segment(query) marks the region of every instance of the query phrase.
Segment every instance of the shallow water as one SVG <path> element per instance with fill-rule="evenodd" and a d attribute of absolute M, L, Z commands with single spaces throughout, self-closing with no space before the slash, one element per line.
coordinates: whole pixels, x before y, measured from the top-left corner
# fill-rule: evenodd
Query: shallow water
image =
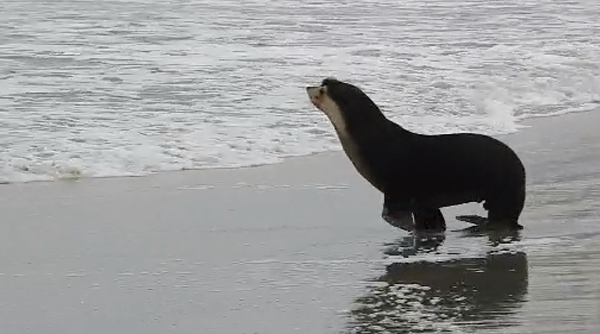
<path fill-rule="evenodd" d="M 589 162 L 600 161 L 598 117 L 587 113 L 544 120 L 518 134 L 505 137 L 521 154 L 528 169 L 528 200 L 521 223 L 526 229 L 515 235 L 465 233 L 462 229 L 468 225 L 450 218 L 457 214 L 478 213 L 479 206 L 468 205 L 445 210 L 449 228 L 443 239 L 418 240 L 388 226 L 380 217 L 381 196 L 359 177 L 344 156 L 330 154 L 290 160 L 283 164 L 248 169 L 166 173 L 144 178 L 91 179 L 78 182 L 35 183 L 0 186 L 0 233 L 0 320 L 4 333 L 218 333 L 516 333 L 563 333 L 596 334 L 600 328 L 600 187 L 600 172 Z"/>
<path fill-rule="evenodd" d="M 357 83 L 369 92 L 391 117 L 411 129 L 429 133 L 462 130 L 501 133 L 516 131 L 519 119 L 591 108 L 600 100 L 600 6 L 598 1 L 408 1 L 227 1 L 179 0 L 175 1 L 9 1 L 3 4 L 0 26 L 0 183 L 88 176 L 141 175 L 155 171 L 274 163 L 281 157 L 336 149 L 340 146 L 324 116 L 308 103 L 303 87 L 331 75 Z"/>
<path fill-rule="evenodd" d="M 200 185 L 189 185 L 190 178 L 138 181 L 113 179 L 78 185 L 35 185 L 1 194 L 3 232 L 0 240 L 3 268 L 0 272 L 0 317 L 5 333 L 102 333 L 129 332 L 160 333 L 220 333 L 227 332 L 270 333 L 527 333 L 598 333 L 600 228 L 590 216 L 573 220 L 568 233 L 554 234 L 552 228 L 565 230 L 560 220 L 550 219 L 539 224 L 531 218 L 545 209 L 530 207 L 525 231 L 515 236 L 476 235 L 455 231 L 461 224 L 451 220 L 444 240 L 421 241 L 389 227 L 377 217 L 378 199 L 359 185 L 343 187 L 331 180 L 318 180 L 328 187 L 300 182 L 286 183 L 283 175 L 262 180 L 245 175 L 243 185 L 233 173 L 225 180 L 215 175 L 196 178 Z"/>
<path fill-rule="evenodd" d="M 408 238 L 401 239 L 384 249 L 384 254 L 390 254 L 390 262 L 380 275 L 372 278 L 372 283 L 367 285 L 367 292 L 354 300 L 347 325 L 348 333 L 560 333 L 568 332 L 583 333 L 595 333 L 600 327 L 600 286 L 597 282 L 600 273 L 598 269 L 600 253 L 600 229 L 592 233 L 584 232 L 566 237 L 553 237 L 513 236 L 501 238 L 487 236 L 465 240 L 458 238 L 449 238 L 442 243 L 429 240 L 425 242 Z M 481 248 L 490 248 L 482 254 L 468 254 Z"/>

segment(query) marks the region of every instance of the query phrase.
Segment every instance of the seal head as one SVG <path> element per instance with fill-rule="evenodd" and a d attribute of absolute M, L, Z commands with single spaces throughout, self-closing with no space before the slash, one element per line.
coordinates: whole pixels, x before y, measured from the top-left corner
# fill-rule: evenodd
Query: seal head
<path fill-rule="evenodd" d="M 329 119 L 340 136 L 348 135 L 348 132 L 352 131 L 360 127 L 364 128 L 369 121 L 381 121 L 385 119 L 383 114 L 375 103 L 360 89 L 352 84 L 340 81 L 331 77 L 323 80 L 320 86 L 310 86 L 306 88 L 310 99 L 313 105 L 323 112 Z"/>
<path fill-rule="evenodd" d="M 381 128 L 372 124 L 380 120 L 385 121 L 385 118 L 377 106 L 364 92 L 354 85 L 331 78 L 326 78 L 317 86 L 306 87 L 311 103 L 325 114 L 332 124 L 339 138 L 345 152 L 357 170 L 365 179 L 379 190 L 383 192 L 383 185 L 377 178 L 377 173 L 373 173 L 372 163 L 367 163 L 365 156 L 364 148 L 368 147 L 365 142 L 369 136 L 364 135 L 365 131 Z"/>

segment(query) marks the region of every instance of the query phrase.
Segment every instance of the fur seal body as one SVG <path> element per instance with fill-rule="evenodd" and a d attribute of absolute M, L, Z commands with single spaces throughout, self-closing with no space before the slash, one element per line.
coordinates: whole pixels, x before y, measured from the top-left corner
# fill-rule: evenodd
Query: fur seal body
<path fill-rule="evenodd" d="M 351 84 L 331 78 L 325 78 L 320 85 L 305 87 L 311 102 L 329 118 L 339 138 L 345 152 L 359 173 L 372 185 L 384 194 L 382 216 L 389 224 L 410 231 L 445 231 L 446 225 L 440 208 L 471 202 L 484 202 L 483 206 L 488 212 L 488 217 L 468 216 L 456 217 L 461 220 L 493 228 L 522 229 L 518 221 L 524 206 L 525 196 L 525 169 L 520 159 L 512 149 L 500 141 L 487 135 L 472 133 L 460 133 L 429 135 L 414 133 L 387 119 L 376 104 L 359 88 Z"/>

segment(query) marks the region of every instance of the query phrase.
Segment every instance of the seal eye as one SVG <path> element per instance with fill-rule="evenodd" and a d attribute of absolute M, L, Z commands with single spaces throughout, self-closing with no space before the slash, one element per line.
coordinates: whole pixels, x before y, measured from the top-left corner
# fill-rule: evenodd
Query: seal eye
<path fill-rule="evenodd" d="M 319 95 L 321 96 L 325 94 L 325 90 L 322 86 L 319 90 Z"/>

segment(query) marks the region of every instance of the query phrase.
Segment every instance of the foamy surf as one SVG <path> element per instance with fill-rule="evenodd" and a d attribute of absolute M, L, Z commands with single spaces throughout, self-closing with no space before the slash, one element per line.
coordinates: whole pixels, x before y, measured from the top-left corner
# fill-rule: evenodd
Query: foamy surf
<path fill-rule="evenodd" d="M 454 1 L 419 2 L 361 1 L 342 6 L 328 3 L 302 3 L 286 0 L 270 3 L 266 11 L 263 1 L 247 1 L 242 8 L 237 1 L 194 0 L 184 3 L 150 2 L 147 7 L 135 2 L 116 2 L 109 10 L 98 3 L 35 3 L 7 2 L 0 18 L 11 25 L 0 27 L 3 48 L 0 52 L 0 149 L 0 183 L 96 177 L 137 176 L 176 170 L 249 166 L 278 163 L 288 157 L 341 149 L 327 118 L 308 103 L 303 87 L 330 75 L 358 84 L 377 101 L 389 117 L 412 130 L 430 134 L 463 131 L 500 135 L 521 130 L 520 120 L 592 109 L 600 102 L 600 38 L 585 24 L 600 21 L 596 2 L 517 4 L 507 1 L 467 5 Z M 78 35 L 76 44 L 63 43 Z M 458 7 L 465 9 L 460 15 L 454 10 Z M 261 29 L 238 29 L 242 26 Z"/>
<path fill-rule="evenodd" d="M 82 138 L 75 143 L 68 138 L 47 137 L 48 142 L 56 142 L 55 146 L 46 146 L 41 150 L 36 148 L 30 151 L 15 152 L 11 155 L 0 157 L 4 166 L 0 170 L 0 183 L 43 181 L 95 177 L 144 176 L 159 172 L 200 169 L 245 167 L 269 164 L 280 163 L 286 158 L 323 152 L 340 150 L 341 148 L 330 126 L 322 120 L 315 119 L 321 125 L 303 130 L 299 127 L 297 131 L 281 129 L 282 133 L 278 134 L 276 130 L 270 130 L 271 136 L 257 140 L 262 130 L 258 124 L 244 136 L 237 136 L 232 133 L 214 134 L 216 138 L 208 139 L 213 145 L 204 147 L 208 143 L 196 142 L 192 137 L 176 138 L 161 143 L 145 142 L 131 138 L 118 139 L 114 142 L 105 141 L 106 147 L 89 146 L 85 143 L 92 141 Z M 506 119 L 490 120 L 482 117 L 447 119 L 425 115 L 419 116 L 390 117 L 412 130 L 430 134 L 458 131 L 474 131 L 495 134 L 516 132 L 519 126 Z M 314 118 L 323 116 L 315 113 Z M 121 146 L 111 146 L 119 142 Z"/>

